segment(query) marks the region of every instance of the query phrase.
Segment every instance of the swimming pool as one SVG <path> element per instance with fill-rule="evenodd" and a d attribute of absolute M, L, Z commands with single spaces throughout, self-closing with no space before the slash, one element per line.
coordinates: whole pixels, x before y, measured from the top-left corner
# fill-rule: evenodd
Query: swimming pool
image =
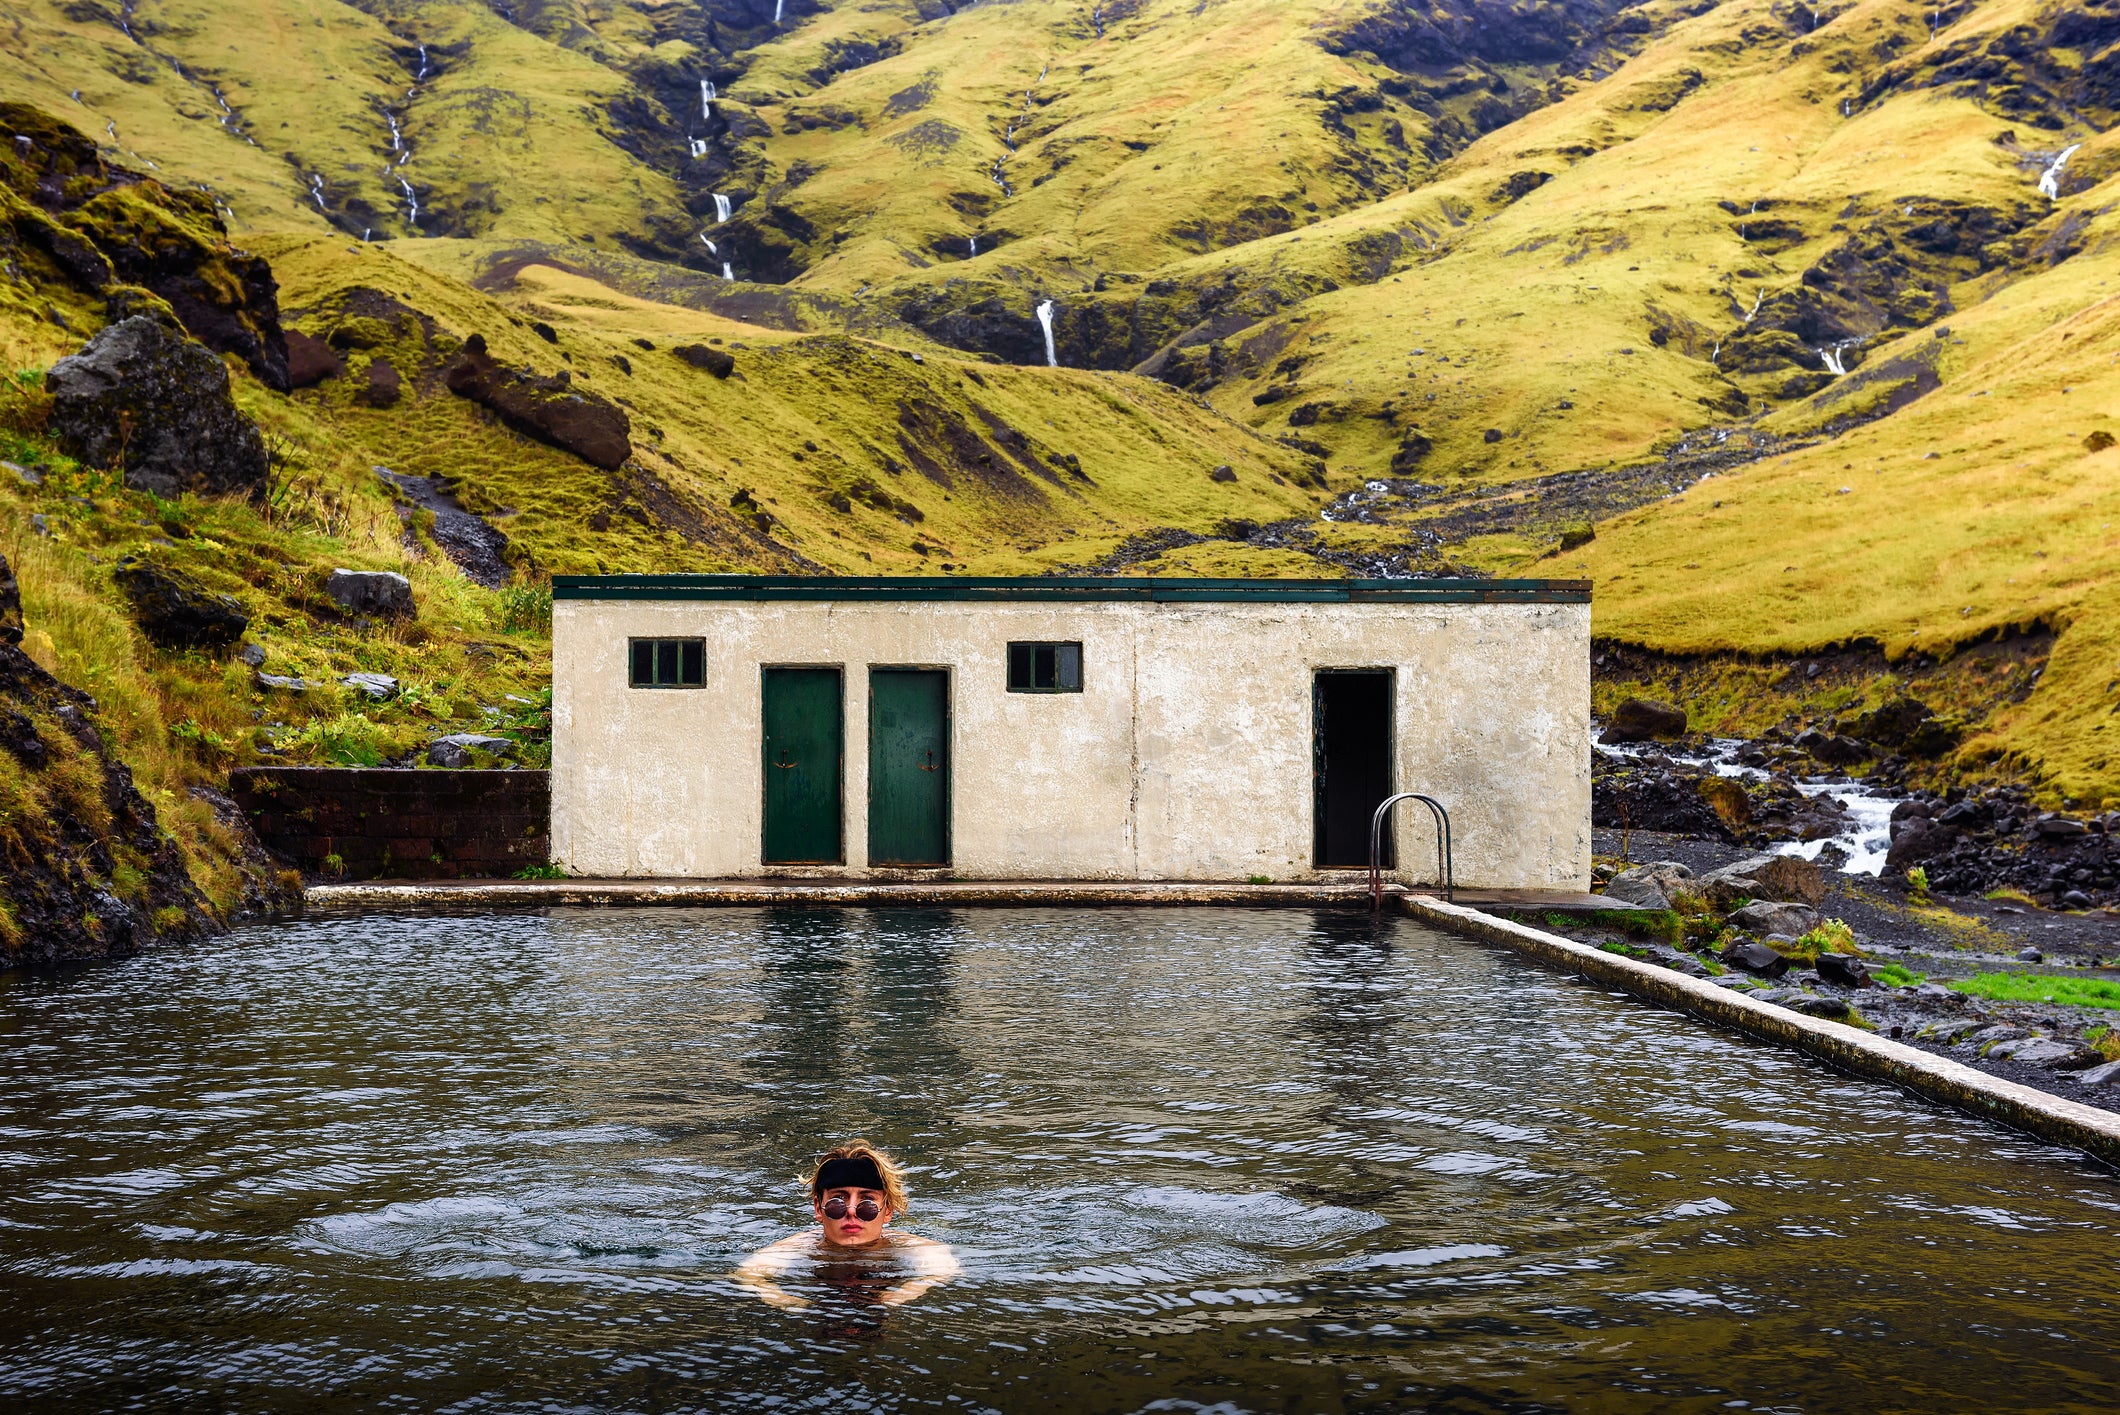
<path fill-rule="evenodd" d="M 708 1407 L 1160 1410 L 2110 1408 L 2120 1401 L 2120 1180 L 2060 1150 L 1404 920 L 1286 910 L 857 910 L 639 910 L 452 918 L 346 917 L 249 930 L 211 946 L 66 972 L 0 977 L 0 1119 L 10 1201 L 0 1215 L 0 1397 L 49 1407 L 671 1408 Z M 864 1308 L 831 1293 L 794 1315 L 763 1306 L 726 1280 L 735 1262 L 807 1217 L 792 1175 L 826 1142 L 865 1134 L 914 1164 L 912 1229 L 956 1244 L 967 1275 L 903 1309 Z"/>

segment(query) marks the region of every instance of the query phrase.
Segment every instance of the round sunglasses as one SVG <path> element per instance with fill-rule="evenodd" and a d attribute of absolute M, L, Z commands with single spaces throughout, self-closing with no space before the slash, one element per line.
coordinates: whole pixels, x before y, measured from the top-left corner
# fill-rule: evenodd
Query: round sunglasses
<path fill-rule="evenodd" d="M 845 1197 L 835 1196 L 823 1202 L 822 1209 L 824 1216 L 835 1221 L 845 1218 L 849 1212 L 849 1205 Z M 864 1198 L 851 1208 L 854 1216 L 862 1222 L 873 1221 L 882 1211 L 874 1199 Z"/>

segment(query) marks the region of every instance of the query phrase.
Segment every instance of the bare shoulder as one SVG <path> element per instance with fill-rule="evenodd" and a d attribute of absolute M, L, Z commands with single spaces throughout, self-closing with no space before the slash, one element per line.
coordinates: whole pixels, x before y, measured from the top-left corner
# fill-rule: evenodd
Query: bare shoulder
<path fill-rule="evenodd" d="M 749 1269 L 778 1270 L 797 1259 L 813 1253 L 817 1245 L 816 1234 L 805 1230 L 793 1233 L 759 1250 L 746 1259 L 742 1266 Z"/>
<path fill-rule="evenodd" d="M 898 1246 L 910 1249 L 915 1248 L 936 1248 L 947 1249 L 947 1245 L 933 1239 L 910 1233 L 897 1233 Z"/>

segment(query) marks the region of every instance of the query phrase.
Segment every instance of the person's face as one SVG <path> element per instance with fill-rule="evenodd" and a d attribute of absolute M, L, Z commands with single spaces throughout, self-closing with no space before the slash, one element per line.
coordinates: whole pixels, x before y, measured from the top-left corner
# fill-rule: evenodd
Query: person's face
<path fill-rule="evenodd" d="M 892 1214 L 883 1191 L 865 1188 L 840 1187 L 827 1190 L 814 1201 L 814 1209 L 828 1241 L 841 1246 L 860 1246 L 878 1241 Z M 872 1211 L 874 1216 L 864 1219 L 861 1215 Z"/>

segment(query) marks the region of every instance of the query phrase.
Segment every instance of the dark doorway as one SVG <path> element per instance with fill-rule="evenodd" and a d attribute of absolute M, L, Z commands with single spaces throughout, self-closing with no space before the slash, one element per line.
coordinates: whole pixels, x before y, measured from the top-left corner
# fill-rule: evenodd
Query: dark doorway
<path fill-rule="evenodd" d="M 835 864 L 843 862 L 841 765 L 843 736 L 841 672 L 835 668 L 770 668 L 763 670 L 764 818 L 762 858 L 765 864 Z"/>
<path fill-rule="evenodd" d="M 868 863 L 873 866 L 940 867 L 949 864 L 949 680 L 946 671 L 878 668 L 871 670 Z"/>
<path fill-rule="evenodd" d="M 1374 811 L 1392 791 L 1393 675 L 1390 670 L 1319 670 L 1314 679 L 1314 827 L 1316 864 L 1320 867 L 1366 867 L 1369 860 L 1369 831 Z M 1382 864 L 1394 866 L 1391 833 L 1387 827 L 1382 839 Z"/>

